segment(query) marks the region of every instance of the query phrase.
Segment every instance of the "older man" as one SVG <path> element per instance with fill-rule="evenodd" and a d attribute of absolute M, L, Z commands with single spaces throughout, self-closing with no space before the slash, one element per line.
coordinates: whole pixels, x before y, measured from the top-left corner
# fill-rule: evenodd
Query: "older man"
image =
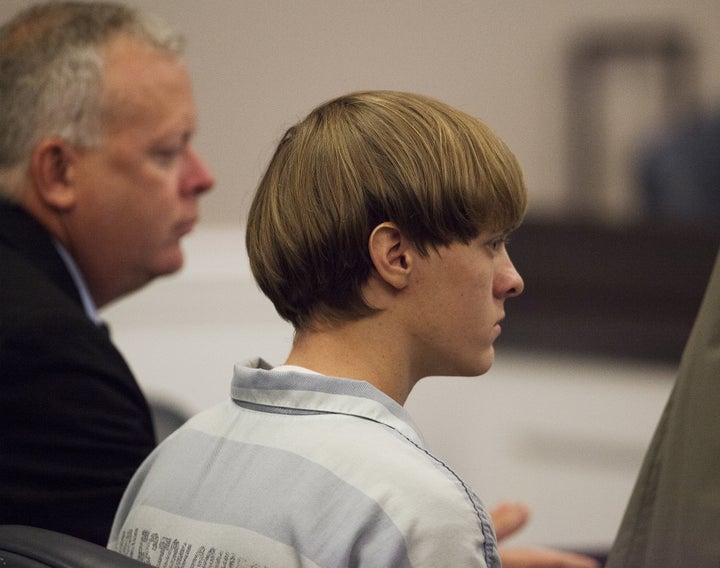
<path fill-rule="evenodd" d="M 104 544 L 119 500 L 131 475 L 155 444 L 149 409 L 132 373 L 104 329 L 96 310 L 183 265 L 180 241 L 198 220 L 198 200 L 213 184 L 213 177 L 191 146 L 197 117 L 188 72 L 182 58 L 182 38 L 159 23 L 123 6 L 104 3 L 61 2 L 30 7 L 0 28 L 0 297 L 0 503 L 0 523 L 19 523 L 54 529 Z"/>

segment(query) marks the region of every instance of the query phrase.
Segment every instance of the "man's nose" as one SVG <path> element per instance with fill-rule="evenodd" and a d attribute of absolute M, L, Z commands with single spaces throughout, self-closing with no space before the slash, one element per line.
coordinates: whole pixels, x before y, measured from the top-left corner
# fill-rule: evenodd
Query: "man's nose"
<path fill-rule="evenodd" d="M 188 152 L 182 183 L 185 192 L 194 194 L 198 196 L 210 190 L 214 185 L 215 181 L 214 177 L 207 166 L 194 149 L 190 148 Z"/>
<path fill-rule="evenodd" d="M 497 297 L 505 299 L 518 296 L 524 291 L 524 282 L 521 276 L 508 256 L 503 266 L 500 270 L 495 280 L 495 288 L 494 292 Z"/>

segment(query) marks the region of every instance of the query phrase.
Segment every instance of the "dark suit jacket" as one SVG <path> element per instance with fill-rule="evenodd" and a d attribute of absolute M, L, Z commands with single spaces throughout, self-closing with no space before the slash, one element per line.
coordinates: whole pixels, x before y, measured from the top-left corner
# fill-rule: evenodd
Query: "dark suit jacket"
<path fill-rule="evenodd" d="M 105 545 L 117 505 L 132 474 L 154 446 L 154 433 L 148 406 L 128 366 L 103 329 L 97 327 L 86 315 L 77 290 L 47 231 L 23 210 L 0 200 L 0 523 L 26 524 L 64 532 Z"/>

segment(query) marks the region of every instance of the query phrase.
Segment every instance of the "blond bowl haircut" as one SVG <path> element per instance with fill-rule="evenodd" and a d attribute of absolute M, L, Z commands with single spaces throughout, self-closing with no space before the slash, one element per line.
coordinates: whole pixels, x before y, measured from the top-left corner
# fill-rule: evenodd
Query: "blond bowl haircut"
<path fill-rule="evenodd" d="M 505 144 L 480 121 L 439 101 L 410 93 L 377 91 L 349 94 L 324 103 L 284 134 L 258 187 L 249 212 L 246 241 L 252 272 L 261 290 L 272 301 L 278 313 L 297 329 L 310 329 L 365 317 L 375 311 L 365 303 L 361 290 L 373 267 L 368 252 L 368 238 L 375 227 L 382 222 L 393 221 L 424 255 L 430 248 L 473 240 L 483 229 L 512 230 L 520 224 L 526 208 L 526 192 L 519 164 Z"/>

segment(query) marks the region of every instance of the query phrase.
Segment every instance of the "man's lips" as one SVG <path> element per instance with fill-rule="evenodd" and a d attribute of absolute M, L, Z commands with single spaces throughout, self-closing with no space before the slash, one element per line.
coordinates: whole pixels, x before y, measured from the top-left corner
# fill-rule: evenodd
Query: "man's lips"
<path fill-rule="evenodd" d="M 176 231 L 179 237 L 184 236 L 190 233 L 194 228 L 196 224 L 198 219 L 196 217 L 179 222 L 176 227 Z"/>
<path fill-rule="evenodd" d="M 500 335 L 502 332 L 501 322 L 505 319 L 505 315 L 503 314 L 496 322 L 494 326 L 494 330 L 496 333 L 496 335 Z"/>

